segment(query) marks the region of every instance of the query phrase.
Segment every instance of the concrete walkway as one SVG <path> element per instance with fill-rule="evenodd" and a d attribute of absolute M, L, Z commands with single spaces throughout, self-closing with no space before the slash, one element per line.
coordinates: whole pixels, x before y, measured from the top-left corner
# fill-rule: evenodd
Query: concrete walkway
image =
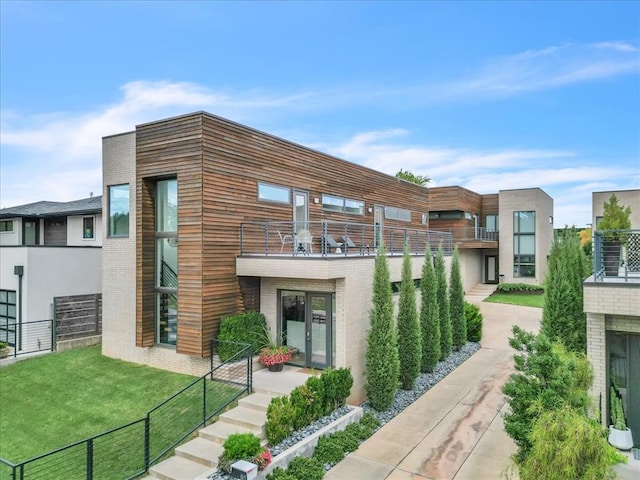
<path fill-rule="evenodd" d="M 507 406 L 501 389 L 513 370 L 513 351 L 508 344 L 512 326 L 516 324 L 528 330 L 537 331 L 541 317 L 541 309 L 498 304 L 481 303 L 480 307 L 484 315 L 484 336 L 481 349 L 463 364 L 377 432 L 324 476 L 328 480 L 360 479 L 373 480 L 452 480 L 517 479 L 510 466 L 510 455 L 516 451 L 514 443 L 504 432 L 501 414 Z"/>

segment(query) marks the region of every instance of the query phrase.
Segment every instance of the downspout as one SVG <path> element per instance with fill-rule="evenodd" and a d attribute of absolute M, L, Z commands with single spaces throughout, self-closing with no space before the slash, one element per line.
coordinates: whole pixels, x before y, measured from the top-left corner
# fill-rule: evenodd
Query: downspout
<path fill-rule="evenodd" d="M 22 349 L 22 286 L 24 270 L 24 266 L 20 265 L 16 265 L 14 268 L 14 274 L 18 275 L 19 279 L 18 288 L 17 304 L 18 312 L 17 310 L 18 316 L 16 328 L 16 343 L 14 351 L 14 355 L 16 355 L 18 351 Z"/>

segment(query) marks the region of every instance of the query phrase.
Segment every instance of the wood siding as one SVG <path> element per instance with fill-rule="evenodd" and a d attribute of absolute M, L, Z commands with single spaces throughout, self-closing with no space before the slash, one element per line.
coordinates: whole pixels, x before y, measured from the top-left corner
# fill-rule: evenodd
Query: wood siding
<path fill-rule="evenodd" d="M 432 211 L 458 211 L 469 212 L 473 214 L 480 214 L 482 209 L 482 195 L 459 186 L 449 186 L 445 187 L 437 187 L 429 188 L 429 209 Z"/>
<path fill-rule="evenodd" d="M 54 317 L 56 324 L 56 338 L 58 341 L 97 335 L 101 334 L 102 330 L 102 294 L 90 294 L 86 295 L 81 295 L 58 297 L 54 297 Z"/>
<path fill-rule="evenodd" d="M 499 211 L 499 194 L 490 194 L 482 195 L 482 225 L 485 227 L 486 215 L 498 215 Z"/>
<path fill-rule="evenodd" d="M 217 334 L 220 317 L 242 311 L 246 308 L 247 296 L 235 271 L 235 260 L 240 251 L 239 230 L 242 222 L 291 221 L 293 206 L 257 201 L 258 181 L 309 192 L 309 221 L 329 220 L 373 224 L 373 214 L 366 209 L 377 204 L 412 210 L 412 222 L 385 220 L 385 226 L 423 229 L 421 215 L 428 212 L 427 189 L 205 113 L 198 113 L 137 127 L 137 210 L 139 217 L 137 227 L 138 269 L 137 290 L 137 345 L 150 346 L 154 341 L 154 238 L 153 185 L 158 178 L 176 176 L 178 180 L 178 352 L 206 356 L 209 351 L 209 343 Z M 313 198 L 322 198 L 323 193 L 365 202 L 365 214 L 361 216 L 323 211 L 321 202 L 315 205 Z"/>

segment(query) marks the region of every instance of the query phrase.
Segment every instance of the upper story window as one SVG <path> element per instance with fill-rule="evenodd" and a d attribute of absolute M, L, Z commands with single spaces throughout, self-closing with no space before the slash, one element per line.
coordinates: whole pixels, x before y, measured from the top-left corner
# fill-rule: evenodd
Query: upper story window
<path fill-rule="evenodd" d="M 465 213 L 461 211 L 434 211 L 429 213 L 429 219 L 462 219 Z"/>
<path fill-rule="evenodd" d="M 486 215 L 485 226 L 486 224 L 486 231 L 489 232 L 499 232 L 499 216 L 497 215 Z"/>
<path fill-rule="evenodd" d="M 108 228 L 109 237 L 129 237 L 130 201 L 130 188 L 127 183 L 122 185 L 108 186 L 108 200 L 109 230 Z"/>
<path fill-rule="evenodd" d="M 514 213 L 514 238 L 514 277 L 535 277 L 535 211 L 518 211 Z"/>
<path fill-rule="evenodd" d="M 327 210 L 337 212 L 359 215 L 364 215 L 364 210 L 365 206 L 363 201 L 354 200 L 332 195 L 324 194 L 322 196 L 322 206 L 323 210 Z"/>
<path fill-rule="evenodd" d="M 13 220 L 0 220 L 0 232 L 13 232 Z"/>
<path fill-rule="evenodd" d="M 95 232 L 94 223 L 94 217 L 83 217 L 83 239 L 94 239 Z"/>
<path fill-rule="evenodd" d="M 388 219 L 404 221 L 409 222 L 411 221 L 411 212 L 410 210 L 393 207 L 385 207 L 385 218 Z"/>
<path fill-rule="evenodd" d="M 264 201 L 273 202 L 287 204 L 291 204 L 291 198 L 290 189 L 287 187 L 277 186 L 259 182 L 258 185 L 258 201 Z"/>

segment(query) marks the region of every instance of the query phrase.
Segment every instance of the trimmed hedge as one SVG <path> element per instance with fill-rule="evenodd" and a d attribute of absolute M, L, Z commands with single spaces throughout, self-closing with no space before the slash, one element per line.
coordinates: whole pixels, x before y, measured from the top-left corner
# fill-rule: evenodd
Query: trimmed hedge
<path fill-rule="evenodd" d="M 248 312 L 230 316 L 222 317 L 220 325 L 220 331 L 217 339 L 224 342 L 218 343 L 218 354 L 223 362 L 232 357 L 242 350 L 243 346 L 223 343 L 225 342 L 249 343 L 253 345 L 253 355 L 257 354 L 261 348 L 269 343 L 269 335 L 265 317 L 262 313 L 256 312 Z"/>
<path fill-rule="evenodd" d="M 479 342 L 482 338 L 483 320 L 483 316 L 478 306 L 474 304 L 465 301 L 464 306 L 464 312 L 467 325 L 467 340 L 471 342 Z"/>
<path fill-rule="evenodd" d="M 517 293 L 524 292 L 543 293 L 544 289 L 542 286 L 530 284 L 520 283 L 500 283 L 497 287 L 497 291 L 504 293 Z"/>

